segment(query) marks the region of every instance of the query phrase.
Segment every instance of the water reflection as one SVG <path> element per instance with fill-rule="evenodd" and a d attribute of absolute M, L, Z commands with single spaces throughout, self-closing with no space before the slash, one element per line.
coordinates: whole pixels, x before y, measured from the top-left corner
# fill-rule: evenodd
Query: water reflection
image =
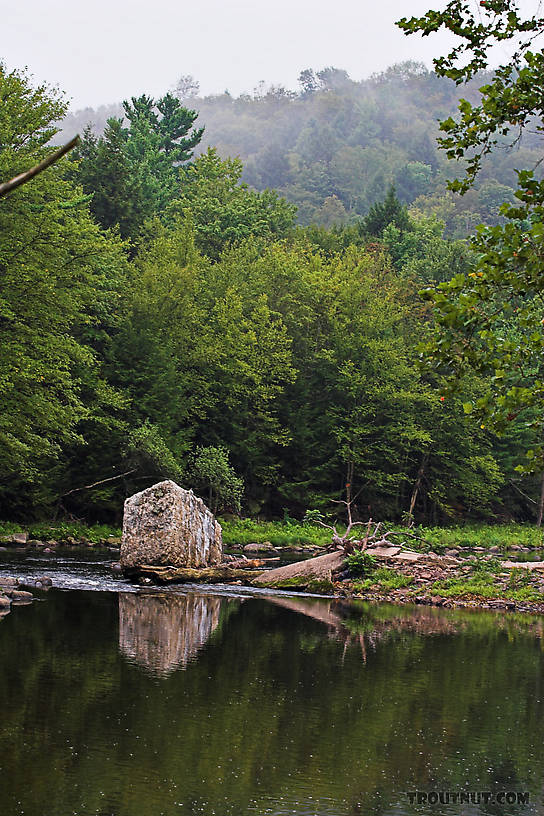
<path fill-rule="evenodd" d="M 5 701 L 0 722 L 0 813 L 12 816 L 160 816 L 258 816 L 469 816 L 541 816 L 544 812 L 541 781 L 544 777 L 544 656 L 541 619 L 421 608 L 399 608 L 296 597 L 241 599 L 170 590 L 118 598 L 109 593 L 51 591 L 45 601 L 17 611 L 0 624 L 0 700 Z M 530 791 L 530 803 L 515 809 L 411 804 L 406 791 Z M 121 650 L 116 629 L 121 614 Z"/>
<path fill-rule="evenodd" d="M 152 595 L 119 593 L 119 646 L 122 653 L 131 661 L 143 666 L 152 673 L 164 676 L 179 668 L 185 669 L 188 663 L 193 660 L 219 624 L 221 607 L 225 603 L 221 598 L 193 593 L 181 595 L 157 594 Z"/>
<path fill-rule="evenodd" d="M 344 647 L 341 659 L 344 660 L 348 647 L 358 644 L 365 664 L 369 648 L 374 650 L 381 642 L 399 638 L 409 633 L 426 637 L 456 635 L 476 629 L 493 629 L 495 633 L 506 632 L 511 638 L 516 634 L 528 634 L 540 639 L 544 639 L 544 621 L 543 617 L 487 612 L 482 615 L 476 611 L 444 610 L 433 607 L 408 605 L 403 607 L 383 604 L 378 605 L 355 601 L 323 600 L 312 598 L 290 598 L 277 596 L 266 599 L 273 605 L 308 617 L 325 625 L 328 631 L 328 637 L 343 643 Z"/>
<path fill-rule="evenodd" d="M 119 593 L 119 649 L 128 659 L 158 676 L 165 676 L 178 669 L 186 669 L 188 664 L 196 660 L 199 653 L 228 611 L 238 607 L 240 600 L 193 592 L 178 594 L 170 592 L 147 594 Z M 343 663 L 349 648 L 355 647 L 359 652 L 365 664 L 370 651 L 375 651 L 381 643 L 401 638 L 409 634 L 423 636 L 452 636 L 478 628 L 480 617 L 474 613 L 415 606 L 400 607 L 310 598 L 273 596 L 261 599 L 268 604 L 316 621 L 324 626 L 323 634 L 330 640 L 338 641 L 344 646 L 338 658 Z M 544 633 L 543 618 L 487 613 L 487 628 L 507 632 L 510 637 L 517 633 L 531 634 L 542 640 Z"/>

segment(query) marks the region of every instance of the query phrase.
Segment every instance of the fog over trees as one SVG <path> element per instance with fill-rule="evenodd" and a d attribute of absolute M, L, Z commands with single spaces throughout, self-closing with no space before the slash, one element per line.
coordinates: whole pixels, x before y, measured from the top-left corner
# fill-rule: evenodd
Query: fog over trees
<path fill-rule="evenodd" d="M 536 165 L 540 157 L 541 139 L 527 132 L 514 150 L 507 149 L 508 142 L 488 156 L 474 189 L 461 198 L 445 193 L 445 182 L 461 170 L 437 149 L 438 121 L 455 113 L 461 95 L 474 102 L 479 96 L 478 89 L 491 74 L 481 73 L 462 89 L 416 62 L 404 62 L 366 80 L 355 81 L 343 70 L 332 67 L 317 71 L 309 69 L 301 70 L 297 94 L 281 86 L 261 84 L 250 94 L 233 97 L 227 91 L 221 95 L 198 97 L 199 83 L 192 76 L 182 75 L 171 90 L 184 104 L 198 112 L 198 124 L 206 129 L 196 153 L 213 146 L 222 158 L 239 157 L 243 164 L 242 179 L 256 191 L 273 188 L 298 207 L 297 222 L 303 224 L 335 225 L 352 223 L 367 214 L 372 204 L 383 199 L 392 184 L 400 201 L 425 216 L 435 215 L 444 221 L 449 235 L 462 238 L 478 223 L 495 223 L 500 203 L 511 200 L 516 184 L 515 167 Z M 123 115 L 122 104 L 72 112 L 62 121 L 62 139 L 82 131 L 89 122 L 97 135 L 104 132 L 108 118 Z"/>

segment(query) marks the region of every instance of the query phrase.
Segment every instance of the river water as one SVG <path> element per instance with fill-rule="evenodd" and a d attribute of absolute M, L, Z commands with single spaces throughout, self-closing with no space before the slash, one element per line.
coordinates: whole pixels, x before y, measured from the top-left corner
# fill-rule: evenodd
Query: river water
<path fill-rule="evenodd" d="M 52 575 L 56 587 L 28 606 L 15 607 L 0 622 L 0 815 L 5 816 L 171 816 L 175 814 L 307 816 L 410 816 L 414 814 L 469 816 L 544 813 L 544 623 L 541 618 L 414 607 L 376 606 L 280 594 L 251 596 L 243 588 L 139 590 L 112 576 L 106 560 L 93 553 L 51 558 L 0 555 L 0 572 L 27 576 Z"/>

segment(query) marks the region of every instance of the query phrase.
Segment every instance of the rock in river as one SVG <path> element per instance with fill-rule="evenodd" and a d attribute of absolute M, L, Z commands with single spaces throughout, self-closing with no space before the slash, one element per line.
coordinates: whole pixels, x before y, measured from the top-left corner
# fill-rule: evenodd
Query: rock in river
<path fill-rule="evenodd" d="M 160 565 L 178 567 L 200 568 L 219 564 L 222 559 L 222 546 L 221 527 L 200 498 L 196 497 L 192 490 L 184 490 L 172 481 L 165 480 L 125 500 L 120 563 L 124 569 L 137 567 L 141 565 Z"/>

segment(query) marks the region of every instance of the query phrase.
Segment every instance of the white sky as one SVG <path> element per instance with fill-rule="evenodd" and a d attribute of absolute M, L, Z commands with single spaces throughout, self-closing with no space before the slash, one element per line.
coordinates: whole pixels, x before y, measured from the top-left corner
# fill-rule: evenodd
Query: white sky
<path fill-rule="evenodd" d="M 200 82 L 202 94 L 219 93 L 227 89 L 234 95 L 252 90 L 260 80 L 296 89 L 298 73 L 305 68 L 319 69 L 330 65 L 347 70 L 353 79 L 360 79 L 405 59 L 416 59 L 431 65 L 432 56 L 443 52 L 448 44 L 443 35 L 406 37 L 393 23 L 400 17 L 423 13 L 430 7 L 444 7 L 443 0 L 305 0 L 198 0 L 93 0 L 22 0 L 18 3 L 2 2 L 0 56 L 9 69 L 27 67 L 37 81 L 59 86 L 68 95 L 72 109 L 114 102 L 145 92 L 157 96 L 169 89 L 181 74 L 192 74 Z"/>

